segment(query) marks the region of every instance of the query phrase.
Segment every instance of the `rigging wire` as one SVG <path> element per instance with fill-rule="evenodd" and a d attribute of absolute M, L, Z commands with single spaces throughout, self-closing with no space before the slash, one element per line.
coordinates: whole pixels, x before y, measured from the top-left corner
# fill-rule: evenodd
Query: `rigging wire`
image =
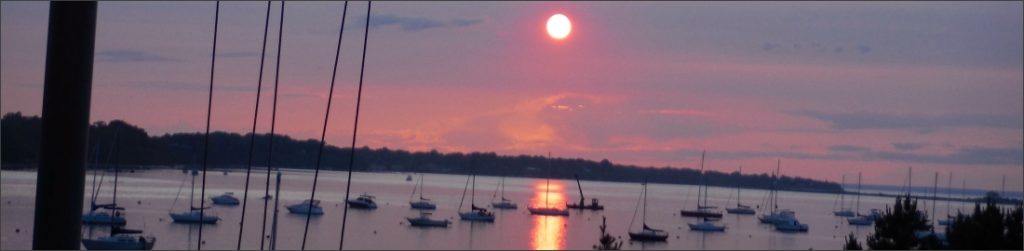
<path fill-rule="evenodd" d="M 267 1 L 265 23 L 260 60 L 256 93 L 256 97 L 252 129 L 250 136 L 250 144 L 249 153 L 247 161 L 245 186 L 243 194 L 242 205 L 241 219 L 239 223 L 239 230 L 236 250 L 240 250 L 241 248 L 247 204 L 248 198 L 250 179 L 253 162 L 253 157 L 255 148 L 257 121 L 259 112 L 259 108 L 262 86 L 262 82 L 265 59 L 267 39 L 268 36 L 271 1 Z"/>
<path fill-rule="evenodd" d="M 333 99 L 333 92 L 339 64 L 341 52 L 341 48 L 345 25 L 345 20 L 347 12 L 348 1 L 345 1 L 343 9 L 342 18 L 340 27 L 334 64 L 327 101 L 327 106 L 325 112 L 319 147 L 315 164 L 314 176 L 310 198 L 310 204 L 307 208 L 306 215 L 306 219 L 301 248 L 303 250 L 305 250 L 309 227 L 312 215 L 312 202 L 315 198 L 319 171 L 321 166 L 323 151 L 325 147 L 325 139 L 329 118 L 331 106 Z"/>
<path fill-rule="evenodd" d="M 356 138 L 358 129 L 359 114 L 360 108 L 365 66 L 369 28 L 372 1 L 368 1 L 364 35 L 364 40 L 358 87 L 354 122 L 348 169 L 348 174 L 345 193 L 345 201 L 348 201 L 350 194 L 352 171 L 354 163 Z M 339 246 L 339 250 L 343 249 L 343 245 L 344 241 L 347 218 L 348 207 L 346 206 L 343 211 L 343 216 L 342 223 Z"/>
<path fill-rule="evenodd" d="M 266 238 L 266 226 L 269 198 L 270 179 L 272 167 L 273 145 L 275 132 L 277 103 L 281 58 L 282 39 L 285 8 L 285 1 L 281 1 L 281 8 L 279 22 L 279 30 L 277 47 L 273 95 L 270 133 L 268 141 L 267 164 L 267 168 L 265 186 L 264 207 L 260 239 L 260 250 L 263 250 Z"/>
<path fill-rule="evenodd" d="M 213 43 L 211 57 L 211 68 L 207 110 L 206 127 L 204 138 L 203 157 L 203 161 L 202 166 L 203 170 L 203 174 L 201 189 L 200 218 L 201 222 L 205 217 L 205 199 L 206 176 L 208 160 L 209 146 L 210 123 L 211 119 L 214 79 L 216 53 L 217 41 L 217 35 L 219 19 L 219 13 L 220 1 L 216 1 L 215 13 Z M 198 231 L 197 250 L 201 250 L 203 227 L 204 224 L 200 224 Z"/>

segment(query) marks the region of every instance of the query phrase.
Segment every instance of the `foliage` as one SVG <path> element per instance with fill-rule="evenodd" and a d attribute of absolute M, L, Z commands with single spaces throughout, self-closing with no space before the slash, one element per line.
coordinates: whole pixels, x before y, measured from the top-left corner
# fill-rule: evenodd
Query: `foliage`
<path fill-rule="evenodd" d="M 536 155 L 502 156 L 492 152 L 482 153 L 441 153 L 435 150 L 424 152 L 413 152 L 383 148 L 373 149 L 365 146 L 356 149 L 355 171 L 386 171 L 467 174 L 475 164 L 478 175 L 532 177 L 539 178 L 549 176 L 548 167 L 552 178 L 571 179 L 578 173 L 581 179 L 624 182 L 642 182 L 647 176 L 651 182 L 670 184 L 697 184 L 700 173 L 691 168 L 644 167 L 616 164 L 608 160 L 594 161 L 577 158 L 548 158 Z M 116 162 L 123 165 L 192 167 L 201 165 L 204 135 L 200 133 L 180 133 L 150 136 L 142 129 L 119 120 L 107 122 L 95 122 L 89 129 L 89 162 L 103 164 Z M 26 117 L 17 112 L 3 116 L 2 123 L 2 166 L 32 166 L 37 163 L 41 121 L 38 117 Z M 310 169 L 314 167 L 317 152 L 320 142 L 316 140 L 299 140 L 281 135 L 273 136 L 273 151 L 269 150 L 271 138 L 268 134 L 256 134 L 252 161 L 254 167 L 265 167 L 270 162 L 275 167 Z M 250 134 L 212 132 L 209 137 L 209 165 L 216 168 L 246 168 L 250 152 Z M 708 184 L 712 186 L 741 186 L 747 188 L 769 189 L 773 181 L 767 174 L 743 175 L 736 173 L 707 172 Z M 779 186 L 783 190 L 834 192 L 842 190 L 836 183 L 791 177 L 780 177 Z M 343 170 L 348 168 L 349 148 L 326 145 L 321 166 L 326 169 Z M 121 147 L 113 151 L 114 138 Z"/>
<path fill-rule="evenodd" d="M 870 249 L 884 249 L 888 250 L 897 249 L 905 250 L 919 248 L 920 242 L 914 234 L 918 231 L 925 231 L 929 230 L 926 224 L 926 219 L 922 212 L 917 209 L 917 201 L 907 197 L 898 197 L 894 206 L 892 209 L 886 208 L 886 212 L 880 218 L 875 221 L 874 225 L 875 229 L 874 234 L 867 238 L 867 244 Z"/>
<path fill-rule="evenodd" d="M 599 241 L 600 243 L 593 246 L 593 249 L 598 250 L 620 250 L 622 243 L 612 236 L 606 232 L 606 218 L 602 216 L 602 224 L 599 228 L 601 233 Z"/>
<path fill-rule="evenodd" d="M 975 249 L 986 250 L 999 249 L 1020 250 L 1024 249 L 1024 237 L 1022 237 L 1022 228 L 1024 228 L 1024 209 L 1019 205 L 1012 210 L 1002 210 L 990 199 L 983 208 L 977 203 L 972 215 L 959 215 L 947 230 L 950 247 L 954 249 Z"/>
<path fill-rule="evenodd" d="M 844 245 L 843 250 L 863 250 L 863 248 L 857 239 L 855 235 L 851 232 L 847 237 L 846 239 L 846 243 Z"/>

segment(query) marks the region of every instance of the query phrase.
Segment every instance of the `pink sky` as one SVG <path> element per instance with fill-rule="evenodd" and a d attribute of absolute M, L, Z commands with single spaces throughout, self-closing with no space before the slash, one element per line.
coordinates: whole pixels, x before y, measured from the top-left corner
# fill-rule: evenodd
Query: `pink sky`
<path fill-rule="evenodd" d="M 909 165 L 915 168 L 915 184 L 930 184 L 933 172 L 950 173 L 977 188 L 998 190 L 1004 174 L 1010 190 L 1023 190 L 1024 84 L 1022 77 L 1022 18 L 1020 2 L 845 2 L 841 3 L 563 2 L 508 2 L 432 3 L 386 2 L 373 5 L 359 145 L 417 150 L 462 151 L 493 151 L 502 154 L 543 154 L 599 160 L 605 157 L 615 163 L 683 167 L 695 166 L 700 150 L 709 150 L 708 168 L 721 171 L 767 172 L 781 158 L 784 174 L 836 181 L 863 171 L 866 184 L 900 184 Z M 213 9 L 213 2 L 103 2 L 99 7 L 92 113 L 93 120 L 122 119 L 141 126 L 153 134 L 203 131 Z M 342 3 L 300 2 L 287 4 L 277 129 L 295 138 L 318 138 L 323 118 Z M 265 4 L 256 2 L 223 2 L 212 129 L 248 133 L 252 115 Z M 0 49 L 0 111 L 40 114 L 47 11 L 46 3 L 3 2 Z M 366 3 L 352 3 L 327 138 L 328 144 L 349 144 Z M 271 40 L 268 49 L 259 131 L 269 131 L 269 105 L 277 40 Z M 565 13 L 575 25 L 567 41 L 554 41 L 545 34 L 544 22 L 553 13 Z M 273 6 L 271 37 L 276 38 L 278 5 Z"/>

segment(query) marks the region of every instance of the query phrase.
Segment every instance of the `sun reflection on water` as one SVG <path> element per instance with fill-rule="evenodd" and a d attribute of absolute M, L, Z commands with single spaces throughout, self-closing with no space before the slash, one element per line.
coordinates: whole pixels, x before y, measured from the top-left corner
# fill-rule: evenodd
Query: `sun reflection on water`
<path fill-rule="evenodd" d="M 533 226 L 531 230 L 531 248 L 535 250 L 557 250 L 565 248 L 565 231 L 566 217 L 560 216 L 545 216 L 535 215 L 533 218 Z M 547 190 L 545 187 L 546 181 L 538 181 L 533 185 L 534 193 L 530 201 L 531 207 L 544 207 L 565 208 L 564 184 L 553 180 Z"/>

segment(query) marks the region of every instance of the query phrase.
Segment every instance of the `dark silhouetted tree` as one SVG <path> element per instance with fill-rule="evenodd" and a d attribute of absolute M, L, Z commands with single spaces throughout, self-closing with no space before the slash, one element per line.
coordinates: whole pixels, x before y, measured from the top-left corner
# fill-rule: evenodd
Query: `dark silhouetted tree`
<path fill-rule="evenodd" d="M 949 243 L 952 249 L 964 249 L 987 250 L 999 249 L 1020 250 L 1024 249 L 1024 241 L 1022 237 L 1022 216 L 1024 209 L 1019 205 L 1012 210 L 1002 210 L 995 204 L 993 200 L 989 199 L 984 207 L 976 203 L 973 215 L 959 215 L 949 227 L 947 231 Z"/>
<path fill-rule="evenodd" d="M 593 249 L 598 250 L 620 250 L 622 243 L 617 240 L 617 239 L 606 232 L 606 218 L 602 216 L 602 225 L 599 227 L 601 235 L 600 234 L 599 244 L 593 246 Z"/>
<path fill-rule="evenodd" d="M 863 250 L 863 248 L 859 242 L 858 241 L 855 235 L 851 232 L 847 237 L 846 239 L 846 243 L 844 245 L 843 250 Z"/>
<path fill-rule="evenodd" d="M 917 210 L 917 201 L 907 197 L 898 197 L 894 206 L 892 209 L 887 208 L 885 213 L 880 218 L 875 221 L 874 225 L 875 229 L 874 234 L 867 238 L 867 244 L 870 249 L 883 249 L 890 250 L 897 249 L 906 250 L 919 248 L 920 242 L 916 237 L 915 232 L 929 230 L 924 216 L 921 212 Z"/>

